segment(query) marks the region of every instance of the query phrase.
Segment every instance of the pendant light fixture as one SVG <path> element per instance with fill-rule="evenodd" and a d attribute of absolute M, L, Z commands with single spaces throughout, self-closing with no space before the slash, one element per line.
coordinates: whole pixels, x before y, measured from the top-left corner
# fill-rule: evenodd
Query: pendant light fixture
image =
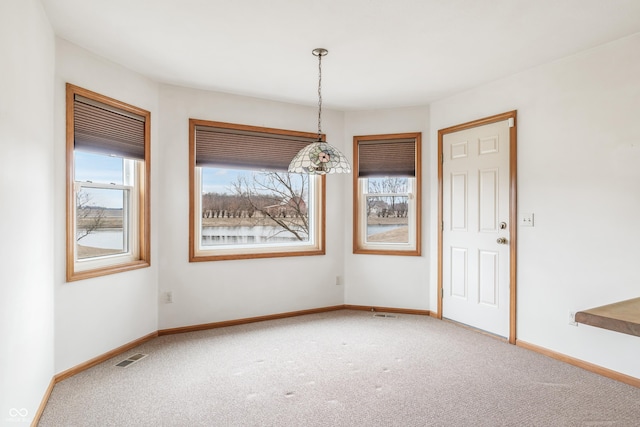
<path fill-rule="evenodd" d="M 336 148 L 322 140 L 321 123 L 322 101 L 321 89 L 322 71 L 321 65 L 322 57 L 327 55 L 328 51 L 323 48 L 317 48 L 312 51 L 313 55 L 318 57 L 318 67 L 319 71 L 318 86 L 318 134 L 317 141 L 310 144 L 300 150 L 290 163 L 288 171 L 294 173 L 304 173 L 308 174 L 321 175 L 333 173 L 351 173 L 351 167 L 346 157 Z"/>

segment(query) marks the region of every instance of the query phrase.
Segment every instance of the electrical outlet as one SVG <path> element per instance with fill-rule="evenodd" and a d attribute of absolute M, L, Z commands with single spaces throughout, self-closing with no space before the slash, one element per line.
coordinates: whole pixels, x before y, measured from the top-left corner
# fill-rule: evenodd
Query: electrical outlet
<path fill-rule="evenodd" d="M 172 291 L 167 291 L 165 294 L 165 302 L 169 304 L 172 303 L 173 303 L 173 296 Z"/>
<path fill-rule="evenodd" d="M 336 276 L 335 284 L 339 286 L 340 285 L 342 284 L 342 280 L 341 276 Z"/>
<path fill-rule="evenodd" d="M 578 324 L 575 320 L 576 311 L 570 310 L 568 312 L 568 324 L 572 326 L 578 326 Z"/>

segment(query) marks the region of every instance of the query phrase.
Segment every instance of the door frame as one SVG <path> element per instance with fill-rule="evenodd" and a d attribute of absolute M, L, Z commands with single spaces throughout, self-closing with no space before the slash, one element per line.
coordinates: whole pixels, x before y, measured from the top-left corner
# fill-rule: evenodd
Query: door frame
<path fill-rule="evenodd" d="M 509 316 L 509 334 L 508 341 L 511 345 L 516 343 L 516 294 L 517 288 L 516 283 L 517 273 L 517 191 L 517 110 L 511 111 L 438 130 L 438 235 L 437 287 L 438 291 L 437 318 L 443 319 L 443 194 L 443 140 L 445 135 L 472 128 L 507 120 L 512 119 L 514 124 L 509 130 L 510 145 L 509 162 L 509 193 L 510 197 L 509 214 L 510 277 Z"/>

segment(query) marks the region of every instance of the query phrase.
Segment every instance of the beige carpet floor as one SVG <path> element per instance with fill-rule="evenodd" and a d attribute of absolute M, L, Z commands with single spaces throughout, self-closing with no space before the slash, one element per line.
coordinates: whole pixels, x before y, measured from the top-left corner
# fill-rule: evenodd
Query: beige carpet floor
<path fill-rule="evenodd" d="M 125 354 L 74 376 L 56 385 L 41 419 L 40 426 L 465 426 L 640 426 L 640 389 L 608 379 L 456 325 L 423 316 L 374 317 L 368 312 L 343 310 L 332 312 L 162 337 L 150 341 Z M 125 368 L 113 366 L 136 352 L 148 355 Z"/>

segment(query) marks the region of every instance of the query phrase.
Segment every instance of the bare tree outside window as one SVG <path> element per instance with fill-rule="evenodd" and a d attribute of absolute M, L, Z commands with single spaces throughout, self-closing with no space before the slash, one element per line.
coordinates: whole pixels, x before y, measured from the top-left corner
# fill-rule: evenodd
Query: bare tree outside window
<path fill-rule="evenodd" d="M 127 250 L 124 222 L 124 210 L 122 206 L 122 201 L 125 191 L 121 189 L 81 188 L 76 193 L 76 244 L 77 258 L 82 259 L 122 253 Z M 110 197 L 106 198 L 107 193 Z"/>
<path fill-rule="evenodd" d="M 368 193 L 373 194 L 367 200 L 367 216 L 374 215 L 380 217 L 406 217 L 407 210 L 406 197 L 408 190 L 408 178 L 402 177 L 386 177 L 382 178 L 368 178 Z M 379 194 L 379 196 L 374 195 Z"/>
<path fill-rule="evenodd" d="M 96 206 L 92 201 L 91 195 L 85 191 L 80 191 L 76 193 L 76 216 L 77 225 L 76 230 L 76 241 L 79 241 L 102 227 L 105 221 L 105 208 Z"/>
<path fill-rule="evenodd" d="M 248 172 L 236 175 L 224 192 L 207 192 L 202 195 L 202 226 L 212 228 L 219 227 L 221 235 L 231 227 L 248 227 L 254 230 L 249 232 L 251 241 L 309 241 L 308 195 L 309 187 L 309 176 L 302 174 L 292 174 L 285 172 Z M 219 239 L 214 231 L 211 238 L 216 238 L 215 243 L 237 243 L 231 240 Z"/>
<path fill-rule="evenodd" d="M 366 202 L 367 214 L 367 240 L 377 242 L 400 243 L 408 241 L 408 201 L 409 179 L 405 177 L 385 177 L 383 178 L 368 178 Z"/>

